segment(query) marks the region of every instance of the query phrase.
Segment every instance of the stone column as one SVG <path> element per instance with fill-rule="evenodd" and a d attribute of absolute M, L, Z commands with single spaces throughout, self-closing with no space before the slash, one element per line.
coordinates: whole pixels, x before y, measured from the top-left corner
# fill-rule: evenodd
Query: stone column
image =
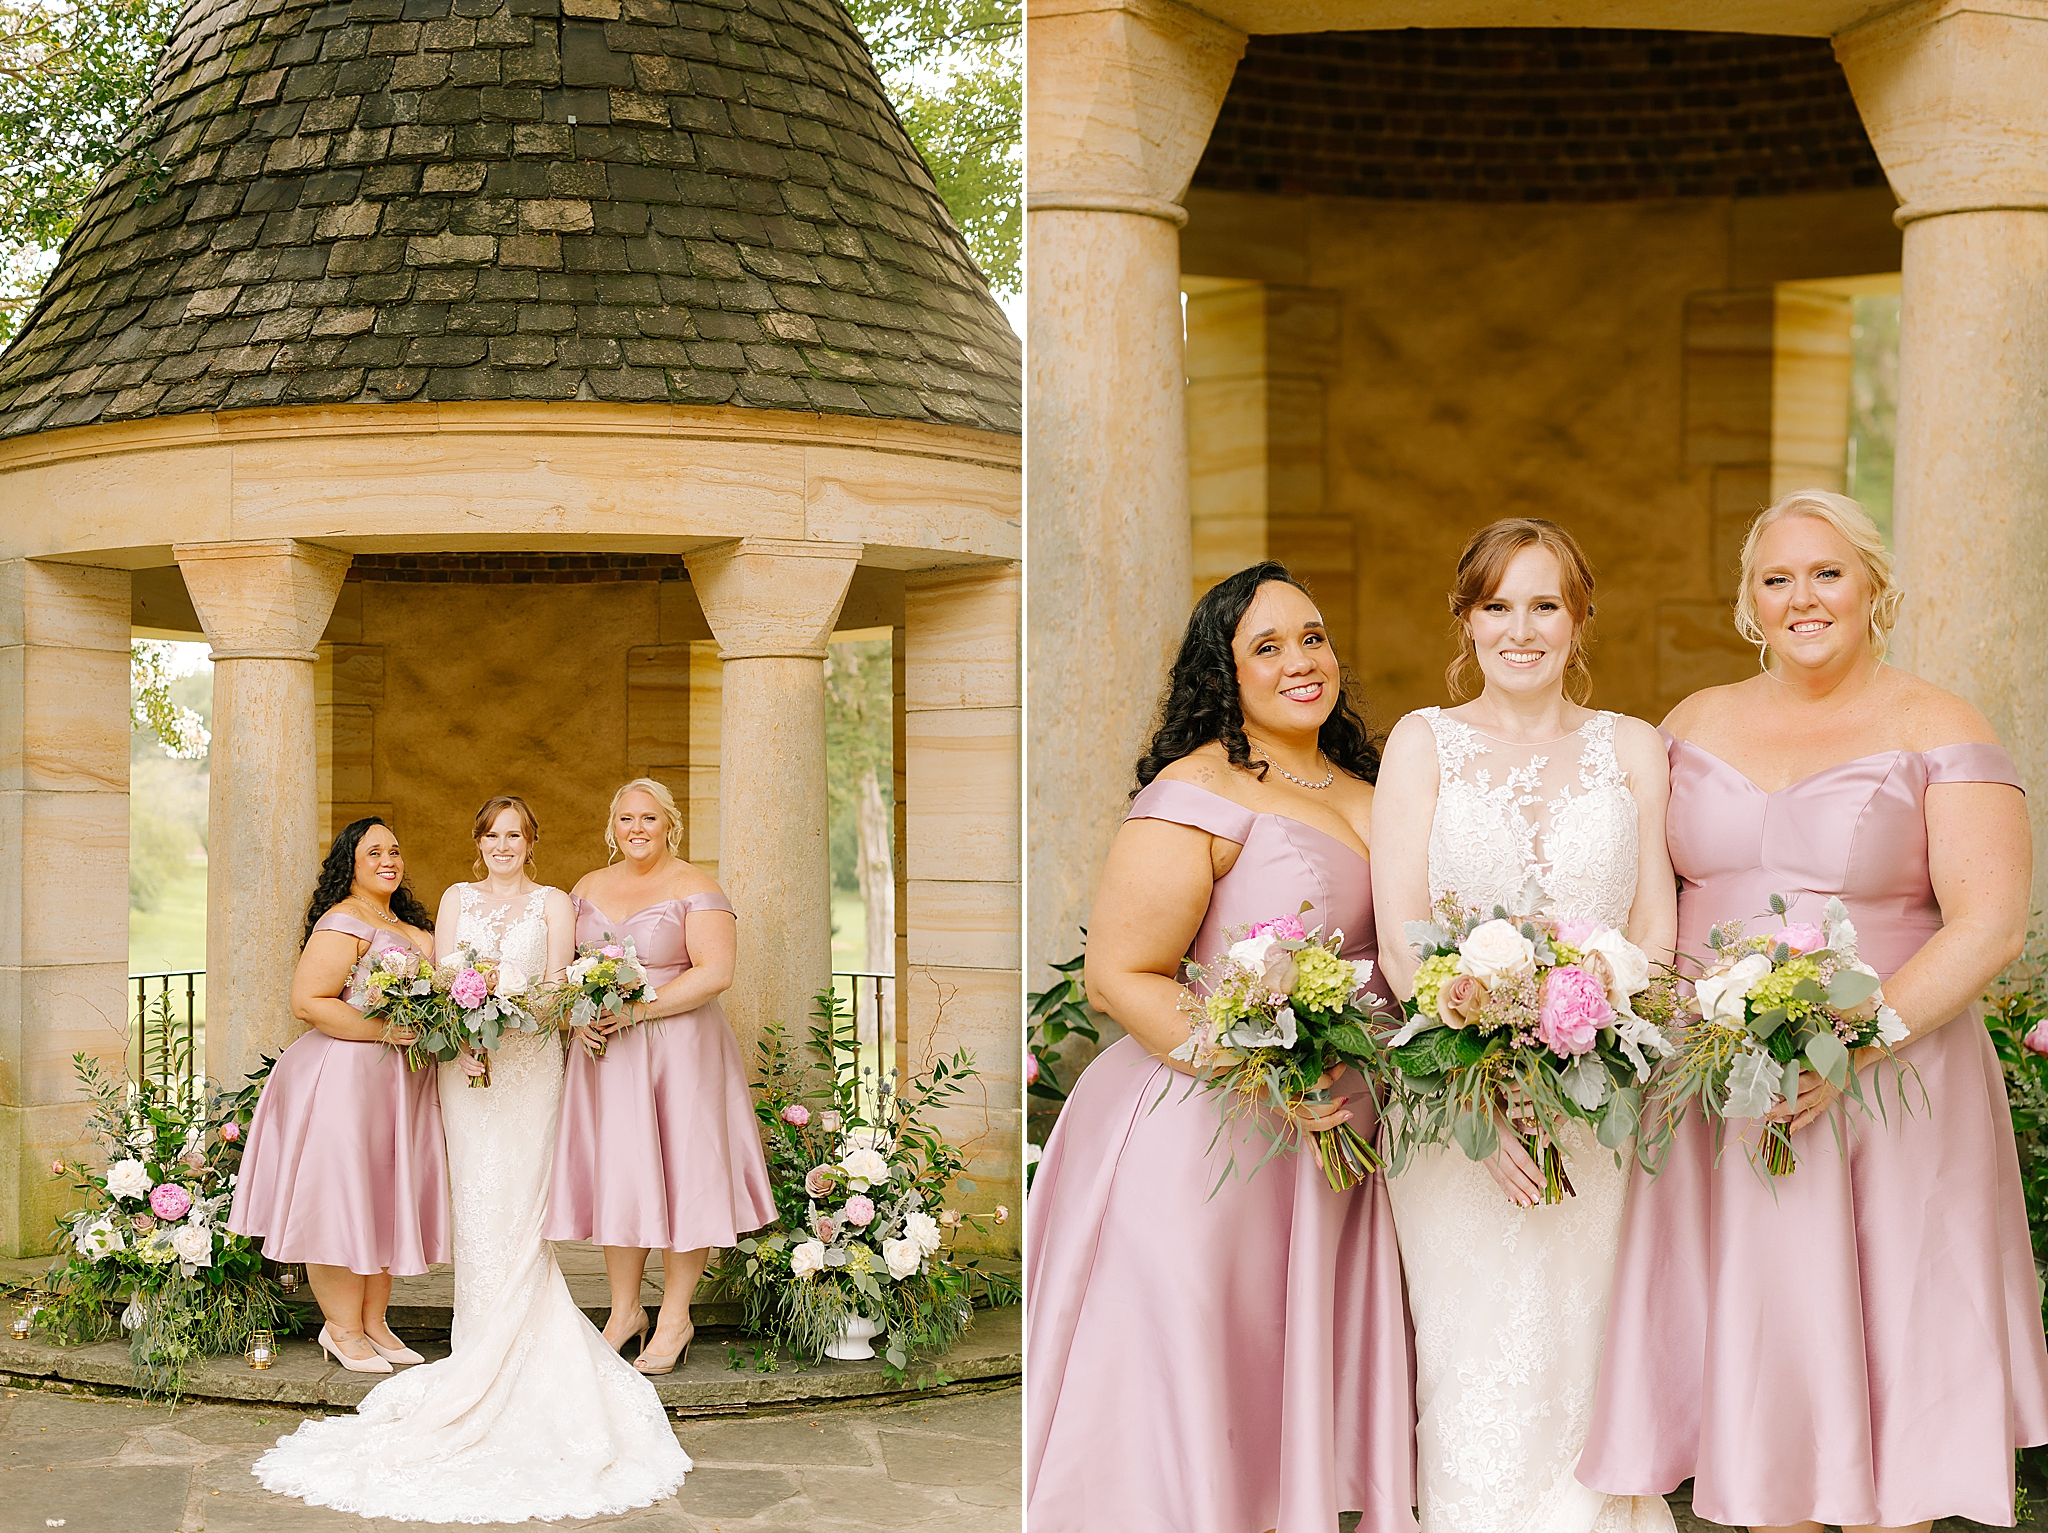
<path fill-rule="evenodd" d="M 308 900 L 327 841 L 321 821 L 316 720 L 316 651 L 350 560 L 345 553 L 289 539 L 175 546 L 174 554 L 211 647 L 215 669 L 210 760 L 206 1058 L 208 1073 L 224 1087 L 237 1087 L 264 1055 L 275 1055 L 302 1031 L 290 1013 L 288 995 Z"/>
<path fill-rule="evenodd" d="M 82 1154 L 86 1106 L 79 1093 L 71 1055 L 97 1055 L 119 1079 L 128 1045 L 127 910 L 130 575 L 119 570 L 15 559 L 0 564 L 0 1256 L 21 1257 L 47 1252 L 55 1216 L 68 1200 L 48 1169 L 53 1158 Z"/>
<path fill-rule="evenodd" d="M 2048 114 L 2041 109 L 2048 69 L 2048 2 L 2032 0 L 1920 0 L 1836 37 L 1835 46 L 1877 153 L 1902 204 L 1895 217 L 1904 230 L 1900 382 L 1894 500 L 1895 540 L 1907 599 L 1895 655 L 1907 668 L 1976 704 L 2011 751 L 2028 788 L 2036 851 L 2034 905 L 2048 898 L 2048 704 L 2040 657 L 2048 650 L 2048 286 Z"/>
<path fill-rule="evenodd" d="M 983 1086 L 938 1119 L 948 1138 L 968 1150 L 967 1176 L 977 1187 L 960 1205 L 969 1212 L 1021 1207 L 1022 1021 L 1019 930 L 1022 854 L 1020 618 L 1021 572 L 1013 565 L 913 573 L 905 583 L 904 742 L 909 1040 L 905 1052 L 911 1070 L 963 1046 L 972 1052 Z M 992 1232 L 997 1249 L 1015 1249 L 1017 1225 Z"/>
<path fill-rule="evenodd" d="M 1244 34 L 1168 0 L 1034 0 L 1029 17 L 1028 328 L 1032 427 L 1029 437 L 1031 606 L 1028 639 L 1032 705 L 1030 972 L 1034 986 L 1046 980 L 1045 962 L 1071 955 L 1188 607 L 1191 571 L 1178 236 L 1185 192 L 1244 44 Z"/>
<path fill-rule="evenodd" d="M 766 1021 L 777 1020 L 802 1037 L 815 994 L 830 985 L 830 890 L 823 661 L 860 551 L 859 545 L 748 537 L 687 555 L 686 563 L 722 660 L 719 793 L 720 881 L 739 917 L 738 963 L 723 1005 L 751 1068 L 754 1043 Z"/>

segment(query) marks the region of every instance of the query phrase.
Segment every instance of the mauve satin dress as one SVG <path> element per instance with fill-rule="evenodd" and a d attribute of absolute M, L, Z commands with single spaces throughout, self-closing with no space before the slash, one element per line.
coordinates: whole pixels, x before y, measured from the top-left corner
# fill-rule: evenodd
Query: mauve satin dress
<path fill-rule="evenodd" d="M 356 1274 L 416 1275 L 449 1260 L 448 1184 L 436 1069 L 407 1070 L 401 1052 L 382 1043 L 346 1041 L 311 1029 L 284 1050 L 272 1068 L 253 1117 L 228 1222 L 231 1232 L 262 1238 L 262 1253 L 277 1262 L 343 1266 Z M 369 956 L 394 947 L 416 952 L 403 938 L 332 909 L 314 927 L 369 941 Z M 351 986 L 340 998 L 353 1005 L 357 993 Z"/>
<path fill-rule="evenodd" d="M 631 1026 L 613 1034 L 601 1059 L 593 1059 L 579 1043 L 570 1045 L 544 1237 L 553 1241 L 582 1240 L 605 1246 L 681 1251 L 733 1246 L 744 1233 L 772 1223 L 776 1213 L 752 1098 L 733 1031 L 715 999 L 692 1011 Z M 630 936 L 654 986 L 663 986 L 690 968 L 684 924 L 694 911 L 733 911 L 723 894 L 707 893 L 657 903 L 616 922 L 587 900 L 575 900 L 578 944 Z"/>
<path fill-rule="evenodd" d="M 1413 1423 L 1411 1346 L 1394 1227 L 1380 1177 L 1346 1193 L 1330 1190 L 1314 1155 L 1284 1152 L 1250 1176 L 1268 1142 L 1249 1124 L 1232 1129 L 1240 1172 L 1209 1197 L 1225 1162 L 1216 1103 L 1125 1036 L 1098 1055 L 1075 1084 L 1040 1163 L 1027 1207 L 1026 1520 L 1034 1533 L 1332 1533 L 1340 1510 L 1363 1510 L 1362 1533 L 1413 1533 Z M 1286 817 L 1256 814 L 1192 784 L 1158 780 L 1138 794 L 1129 815 L 1189 825 L 1243 845 L 1239 859 L 1216 886 L 1191 952 L 1206 961 L 1226 947 L 1225 930 L 1315 907 L 1301 920 L 1342 928 L 1347 958 L 1376 956 L 1368 862 L 1330 835 Z M 1336 1086 L 1370 1134 L 1373 1103 L 1354 1074 Z"/>
<path fill-rule="evenodd" d="M 1614 1494 L 1667 1492 L 1692 1475 L 1694 1512 L 1725 1525 L 1834 1524 L 1900 1526 L 1949 1516 L 2011 1524 L 2015 1447 L 2048 1442 L 2048 1361 L 2016 1152 L 2000 1066 L 1982 1022 L 1967 1012 L 1903 1048 L 1910 1111 L 1901 1114 L 1886 1070 L 1886 1119 L 1842 1109 L 1846 1156 L 1823 1121 L 1795 1135 L 1796 1172 L 1765 1184 L 1731 1126 L 1718 1166 L 1709 1128 L 1691 1116 L 1657 1178 L 1634 1177 L 1624 1226 L 1592 1432 L 1577 1473 L 1582 1484 Z M 1764 931 L 1772 892 L 1794 897 L 1790 919 L 1817 923 L 1830 894 L 1846 902 L 1864 960 L 1889 977 L 1942 926 L 1929 875 L 1924 793 L 1931 784 L 2019 782 L 2001 746 L 1971 743 L 1877 754 L 1837 765 L 1769 794 L 1696 744 L 1672 741 L 1668 839 L 1681 878 L 1679 951 L 1702 954 L 1710 925 L 1739 917 Z"/>

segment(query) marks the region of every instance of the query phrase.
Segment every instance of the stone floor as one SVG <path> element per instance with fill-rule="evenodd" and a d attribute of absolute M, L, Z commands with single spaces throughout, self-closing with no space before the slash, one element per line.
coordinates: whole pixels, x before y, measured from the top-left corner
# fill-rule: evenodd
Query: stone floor
<path fill-rule="evenodd" d="M 678 1498 L 617 1517 L 546 1525 L 558 1529 L 597 1527 L 684 1533 L 733 1533 L 763 1529 L 908 1533 L 1017 1533 L 1021 1526 L 1021 1392 L 1010 1387 L 903 1404 L 677 1422 L 678 1437 L 697 1464 Z M 263 1492 L 248 1472 L 255 1457 L 304 1417 L 289 1410 L 229 1405 L 184 1405 L 174 1411 L 123 1398 L 8 1388 L 0 1391 L 0 1533 L 63 1527 L 70 1533 L 259 1533 L 418 1527 L 312 1508 Z"/>

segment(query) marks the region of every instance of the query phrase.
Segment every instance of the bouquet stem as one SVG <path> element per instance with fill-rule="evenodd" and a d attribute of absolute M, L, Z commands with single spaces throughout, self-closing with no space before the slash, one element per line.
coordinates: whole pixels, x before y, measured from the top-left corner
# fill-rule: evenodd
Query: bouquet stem
<path fill-rule="evenodd" d="M 1382 1163 L 1368 1140 L 1345 1122 L 1332 1130 L 1312 1135 L 1316 1153 L 1329 1185 L 1336 1191 L 1347 1191 L 1361 1184 L 1366 1178 L 1382 1169 Z"/>
<path fill-rule="evenodd" d="M 1544 1173 L 1545 1190 L 1543 1202 L 1547 1205 L 1560 1204 L 1566 1196 L 1577 1196 L 1566 1169 L 1564 1157 L 1554 1144 L 1545 1143 L 1539 1152 L 1533 1144 L 1529 1146 L 1533 1154 L 1537 1155 Z"/>
<path fill-rule="evenodd" d="M 1797 1164 L 1786 1124 L 1774 1122 L 1767 1125 L 1764 1135 L 1762 1157 L 1767 1173 L 1772 1176 L 1791 1175 Z"/>
<path fill-rule="evenodd" d="M 476 1051 L 476 1056 L 483 1067 L 480 1074 L 469 1076 L 468 1083 L 469 1088 L 486 1087 L 491 1086 L 490 1059 L 489 1052 L 481 1049 Z"/>

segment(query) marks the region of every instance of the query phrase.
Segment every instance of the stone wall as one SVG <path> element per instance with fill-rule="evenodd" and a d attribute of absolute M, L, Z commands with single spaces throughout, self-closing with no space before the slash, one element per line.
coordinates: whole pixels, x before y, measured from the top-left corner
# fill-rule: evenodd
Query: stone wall
<path fill-rule="evenodd" d="M 1886 190 L 1753 200 L 1712 198 L 1546 208 L 1196 191 L 1181 248 L 1189 306 L 1190 407 L 1198 586 L 1267 553 L 1298 566 L 1327 609 L 1379 727 L 1444 696 L 1442 670 L 1451 653 L 1445 595 L 1462 542 L 1477 525 L 1506 514 L 1550 516 L 1578 534 L 1599 574 L 1593 656 L 1597 704 L 1658 720 L 1691 689 L 1744 676 L 1755 661 L 1726 620 L 1740 527 L 1778 491 L 1822 479 L 1812 396 L 1833 363 L 1812 327 L 1830 308 L 1781 300 L 1782 287 L 1898 270 L 1899 243 Z M 1842 375 L 1838 433 L 1847 431 L 1847 375 Z M 1245 339 L 1255 316 L 1263 341 Z"/>

